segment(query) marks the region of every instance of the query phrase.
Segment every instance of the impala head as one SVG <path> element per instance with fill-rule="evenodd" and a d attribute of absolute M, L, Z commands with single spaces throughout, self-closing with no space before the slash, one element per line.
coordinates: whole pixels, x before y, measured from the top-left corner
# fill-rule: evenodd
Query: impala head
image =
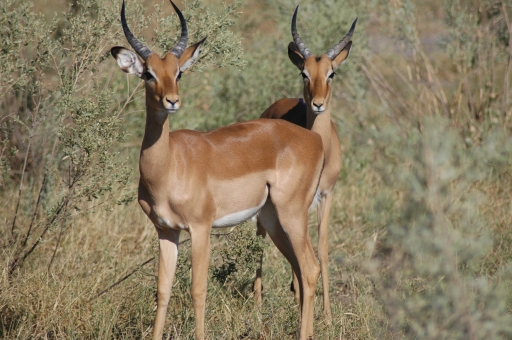
<path fill-rule="evenodd" d="M 314 113 L 319 114 L 325 111 L 330 100 L 332 91 L 331 84 L 336 68 L 348 57 L 352 44 L 351 37 L 355 29 L 357 18 L 355 20 L 346 36 L 324 54 L 318 57 L 312 54 L 300 37 L 296 28 L 296 20 L 298 9 L 298 5 L 293 16 L 291 29 L 294 42 L 290 42 L 288 49 L 288 56 L 301 72 L 304 82 L 304 99 L 307 104 Z"/>
<path fill-rule="evenodd" d="M 201 46 L 206 38 L 187 48 L 188 32 L 186 22 L 182 14 L 172 1 L 170 2 L 178 15 L 181 25 L 181 35 L 179 40 L 175 46 L 161 58 L 156 54 L 151 51 L 136 38 L 132 34 L 127 24 L 125 16 L 125 4 L 123 0 L 121 11 L 121 22 L 125 36 L 136 53 L 123 47 L 116 46 L 111 49 L 112 56 L 116 59 L 119 66 L 123 71 L 130 74 L 134 74 L 145 81 L 146 85 L 146 89 L 147 105 L 151 107 L 152 111 L 170 113 L 174 113 L 180 108 L 181 104 L 178 92 L 178 86 L 181 74 L 193 64 L 199 55 Z"/>

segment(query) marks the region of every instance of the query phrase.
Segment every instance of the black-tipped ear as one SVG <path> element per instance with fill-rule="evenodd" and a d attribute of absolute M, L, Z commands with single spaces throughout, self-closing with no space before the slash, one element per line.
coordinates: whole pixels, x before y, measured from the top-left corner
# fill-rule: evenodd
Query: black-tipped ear
<path fill-rule="evenodd" d="M 288 55 L 293 64 L 300 70 L 302 71 L 302 70 L 304 66 L 304 58 L 302 54 L 300 52 L 298 47 L 295 42 L 290 42 L 288 46 Z"/>
<path fill-rule="evenodd" d="M 190 68 L 197 59 L 200 53 L 202 44 L 203 44 L 206 39 L 206 37 L 201 40 L 193 45 L 192 45 L 185 49 L 183 53 L 179 59 L 180 69 L 181 72 L 185 72 L 188 68 Z"/>
<path fill-rule="evenodd" d="M 340 52 L 332 61 L 333 68 L 335 69 L 345 61 L 349 55 L 351 47 L 352 47 L 352 41 L 349 41 L 347 44 Z"/>
<path fill-rule="evenodd" d="M 115 58 L 113 59 L 117 59 L 117 56 L 121 51 L 124 47 L 119 46 L 116 46 L 112 47 L 110 51 L 111 51 L 111 55 Z"/>

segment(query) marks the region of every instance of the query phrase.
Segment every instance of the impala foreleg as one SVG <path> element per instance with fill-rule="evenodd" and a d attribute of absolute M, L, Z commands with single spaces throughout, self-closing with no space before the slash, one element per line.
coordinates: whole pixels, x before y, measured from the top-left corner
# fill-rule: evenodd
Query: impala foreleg
<path fill-rule="evenodd" d="M 210 255 L 210 226 L 206 227 L 201 227 L 191 228 L 191 253 L 192 275 L 192 283 L 191 292 L 195 317 L 196 329 L 196 340 L 202 340 L 205 338 L 204 334 L 205 307 L 207 288 L 208 271 Z"/>
<path fill-rule="evenodd" d="M 321 270 L 323 298 L 323 311 L 327 324 L 331 324 L 331 311 L 329 297 L 328 261 L 328 233 L 329 215 L 332 202 L 332 195 L 330 192 L 322 198 L 318 207 L 318 232 L 319 236 L 318 249 L 318 254 Z"/>
<path fill-rule="evenodd" d="M 262 299 L 262 268 L 263 254 L 262 252 L 259 262 L 259 266 L 256 271 L 256 276 L 253 287 L 254 297 L 254 301 L 256 305 L 261 305 Z M 257 229 L 256 236 L 260 236 L 263 238 L 265 238 L 267 232 L 266 231 L 263 227 L 258 218 L 257 225 Z"/>
<path fill-rule="evenodd" d="M 153 339 L 158 340 L 162 338 L 167 309 L 170 296 L 177 263 L 179 236 L 181 232 L 170 229 L 161 229 L 157 228 L 159 240 L 158 278 L 157 293 L 157 309 L 153 332 Z"/>

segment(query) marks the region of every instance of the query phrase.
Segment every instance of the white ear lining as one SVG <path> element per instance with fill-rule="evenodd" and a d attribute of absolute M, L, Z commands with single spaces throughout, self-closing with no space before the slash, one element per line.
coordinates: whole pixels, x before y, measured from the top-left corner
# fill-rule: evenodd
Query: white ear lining
<path fill-rule="evenodd" d="M 180 70 L 181 72 L 185 72 L 187 69 L 191 67 L 198 57 L 200 53 L 201 47 L 202 46 L 198 46 L 195 50 L 193 54 L 184 64 L 180 66 Z"/>
<path fill-rule="evenodd" d="M 352 47 L 352 46 L 351 44 L 348 48 L 347 50 L 346 48 L 347 54 L 343 61 L 338 64 L 337 64 L 336 68 L 343 64 L 348 58 Z M 339 52 L 341 53 L 340 54 L 344 51 L 343 50 Z M 336 59 L 335 57 L 334 59 Z"/>
<path fill-rule="evenodd" d="M 141 62 L 135 53 L 129 50 L 125 49 L 121 49 L 116 56 L 116 60 L 119 67 L 125 72 L 130 74 L 134 74 L 140 77 L 142 76 L 143 66 Z"/>

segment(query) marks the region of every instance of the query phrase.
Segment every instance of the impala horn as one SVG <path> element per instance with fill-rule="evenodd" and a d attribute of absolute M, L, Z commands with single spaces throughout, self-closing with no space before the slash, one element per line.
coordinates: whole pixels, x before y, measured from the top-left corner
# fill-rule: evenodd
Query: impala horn
<path fill-rule="evenodd" d="M 299 6 L 297 6 L 293 15 L 291 27 L 291 30 L 293 39 L 304 59 L 307 59 L 310 55 L 311 57 L 311 51 L 307 48 L 302 40 L 299 35 L 296 28 L 296 20 L 298 9 Z"/>
<path fill-rule="evenodd" d="M 123 0 L 121 12 L 121 20 L 122 26 L 125 36 L 129 43 L 138 55 L 145 61 L 149 56 L 149 55 L 153 53 L 136 38 L 134 36 L 131 32 L 126 21 L 125 12 L 125 4 L 124 0 Z"/>
<path fill-rule="evenodd" d="M 179 18 L 181 26 L 181 35 L 179 40 L 176 45 L 172 48 L 171 53 L 173 54 L 179 59 L 182 55 L 186 47 L 188 39 L 188 31 L 185 19 L 182 14 L 181 12 L 173 2 L 172 0 L 170 0 L 170 1 L 176 12 Z"/>
<path fill-rule="evenodd" d="M 339 43 L 335 45 L 325 53 L 331 60 L 334 60 L 343 49 L 349 42 L 354 32 L 358 18 L 356 17 L 349 31 L 346 35 Z"/>
<path fill-rule="evenodd" d="M 121 12 L 121 21 L 124 33 L 129 43 L 135 51 L 145 62 L 151 53 L 152 54 L 151 50 L 142 44 L 131 32 L 126 21 L 125 12 L 125 4 L 124 0 L 123 0 Z M 178 58 L 180 58 L 184 51 L 186 47 L 188 39 L 188 31 L 185 19 L 180 11 L 175 4 L 171 1 L 171 3 L 177 13 L 180 21 L 181 27 L 181 35 L 179 40 L 176 45 L 172 48 L 171 53 L 175 55 Z"/>

